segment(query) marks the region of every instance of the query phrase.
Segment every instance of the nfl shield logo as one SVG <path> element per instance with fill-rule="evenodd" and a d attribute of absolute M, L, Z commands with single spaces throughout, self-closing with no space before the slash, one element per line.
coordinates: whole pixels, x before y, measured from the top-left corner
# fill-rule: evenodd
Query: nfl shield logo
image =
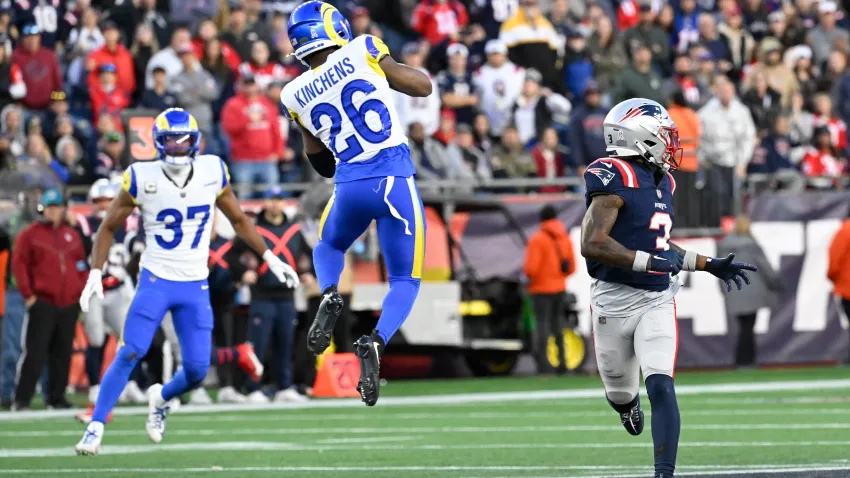
<path fill-rule="evenodd" d="M 657 192 L 657 196 L 660 200 L 662 197 L 662 193 L 661 191 L 657 189 L 656 192 Z"/>
<path fill-rule="evenodd" d="M 604 325 L 608 322 L 607 321 L 605 317 L 599 317 L 598 322 L 600 323 L 598 324 Z"/>

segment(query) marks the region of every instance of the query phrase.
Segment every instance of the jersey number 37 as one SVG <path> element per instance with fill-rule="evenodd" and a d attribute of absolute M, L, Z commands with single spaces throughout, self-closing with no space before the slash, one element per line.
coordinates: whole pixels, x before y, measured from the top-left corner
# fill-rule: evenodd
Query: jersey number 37
<path fill-rule="evenodd" d="M 165 228 L 173 232 L 172 238 L 168 239 L 159 234 L 155 234 L 155 239 L 158 245 L 164 249 L 169 250 L 177 248 L 183 239 L 184 233 L 182 226 L 185 218 L 179 209 L 169 208 L 160 211 L 156 218 L 159 222 L 163 223 Z M 187 208 L 186 219 L 193 219 L 199 215 L 203 215 L 202 216 L 192 243 L 191 248 L 194 249 L 199 246 L 206 224 L 210 216 L 210 204 L 196 206 L 191 206 Z M 167 222 L 170 217 L 171 221 Z"/>
<path fill-rule="evenodd" d="M 343 119 L 339 109 L 328 103 L 321 103 L 312 108 L 311 119 L 314 128 L 319 131 L 322 127 L 321 118 L 326 116 L 331 119 L 330 138 L 330 146 L 334 154 L 340 161 L 345 162 L 361 154 L 364 150 L 357 136 L 358 135 L 366 141 L 373 144 L 382 143 L 391 136 L 392 124 L 389 111 L 386 105 L 378 99 L 370 99 L 363 102 L 359 109 L 354 105 L 353 98 L 354 94 L 360 92 L 368 95 L 377 90 L 373 84 L 365 80 L 357 79 L 344 86 L 341 95 L 341 102 L 345 114 L 352 124 L 357 135 L 351 135 L 344 139 L 346 149 L 338 150 L 336 146 L 337 136 L 341 133 Z M 366 113 L 370 111 L 376 113 L 380 119 L 381 126 L 377 131 L 373 131 L 366 122 Z"/>

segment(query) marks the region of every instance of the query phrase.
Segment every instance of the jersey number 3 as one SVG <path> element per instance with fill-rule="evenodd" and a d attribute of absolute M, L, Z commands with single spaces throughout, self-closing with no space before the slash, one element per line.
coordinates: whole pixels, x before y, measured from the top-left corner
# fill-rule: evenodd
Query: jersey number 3
<path fill-rule="evenodd" d="M 165 239 L 162 235 L 156 234 L 155 239 L 158 245 L 164 249 L 168 250 L 175 249 L 182 241 L 184 234 L 182 227 L 184 216 L 179 210 L 172 208 L 161 210 L 156 218 L 159 222 L 163 223 L 165 228 L 173 232 L 173 237 L 170 239 Z M 191 248 L 196 249 L 199 245 L 207 222 L 210 216 L 210 205 L 188 206 L 186 217 L 188 219 L 193 219 L 199 215 L 203 215 L 198 226 Z M 165 220 L 169 218 L 173 219 L 169 223 Z"/>
<path fill-rule="evenodd" d="M 663 236 L 656 237 L 656 248 L 659 250 L 669 250 L 670 247 L 668 243 L 670 236 L 673 223 L 669 213 L 657 212 L 651 217 L 649 229 L 659 231 L 663 229 Z"/>
<path fill-rule="evenodd" d="M 377 99 L 370 99 L 363 102 L 359 109 L 354 105 L 353 98 L 354 94 L 360 92 L 368 95 L 376 90 L 376 86 L 365 80 L 359 79 L 350 82 L 342 89 L 341 102 L 345 114 L 352 124 L 356 133 L 369 143 L 378 144 L 386 140 L 390 137 L 392 126 L 389 110 L 385 104 Z M 334 154 L 340 161 L 345 162 L 361 154 L 364 150 L 356 135 L 351 135 L 343 139 L 346 145 L 344 150 L 338 150 L 336 146 L 336 140 L 342 129 L 342 116 L 336 107 L 328 103 L 321 103 L 312 108 L 311 119 L 314 128 L 319 131 L 322 127 L 321 118 L 326 116 L 331 119 L 330 138 L 330 146 Z M 366 113 L 370 111 L 376 113 L 380 119 L 381 125 L 378 131 L 372 131 L 366 122 Z"/>

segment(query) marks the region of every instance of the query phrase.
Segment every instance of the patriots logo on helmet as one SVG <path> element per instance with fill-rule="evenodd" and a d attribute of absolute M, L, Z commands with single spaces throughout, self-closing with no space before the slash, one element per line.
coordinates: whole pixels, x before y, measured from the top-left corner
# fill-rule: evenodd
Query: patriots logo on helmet
<path fill-rule="evenodd" d="M 664 116 L 662 109 L 658 105 L 648 104 L 642 104 L 630 110 L 617 122 L 621 122 L 628 119 L 640 116 L 652 116 L 659 120 L 661 120 Z"/>
<path fill-rule="evenodd" d="M 599 168 L 591 168 L 587 170 L 587 171 L 593 174 L 599 178 L 603 184 L 603 185 L 607 186 L 614 177 L 616 175 L 611 171 Z"/>

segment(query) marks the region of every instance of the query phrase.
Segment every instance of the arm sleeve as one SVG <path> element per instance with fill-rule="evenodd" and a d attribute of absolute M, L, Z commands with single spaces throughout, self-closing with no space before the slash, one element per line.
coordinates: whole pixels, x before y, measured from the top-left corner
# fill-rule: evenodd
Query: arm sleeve
<path fill-rule="evenodd" d="M 122 188 L 130 195 L 134 202 L 138 205 L 138 187 L 135 169 L 132 164 L 123 174 L 122 181 Z"/>
<path fill-rule="evenodd" d="M 29 241 L 30 230 L 26 229 L 19 234 L 17 238 L 13 249 L 12 264 L 11 268 L 18 288 L 23 298 L 26 299 L 33 296 L 34 292 L 32 286 L 31 278 L 29 273 L 31 257 L 30 239 Z"/>
<path fill-rule="evenodd" d="M 367 54 L 366 56 L 367 62 L 372 69 L 383 74 L 379 64 L 382 59 L 390 55 L 388 48 L 382 40 L 372 35 L 366 35 L 364 40 Z"/>
<path fill-rule="evenodd" d="M 219 196 L 230 184 L 231 180 L 229 170 L 225 162 L 220 158 L 218 158 L 219 165 L 221 169 L 221 188 L 218 194 Z"/>

